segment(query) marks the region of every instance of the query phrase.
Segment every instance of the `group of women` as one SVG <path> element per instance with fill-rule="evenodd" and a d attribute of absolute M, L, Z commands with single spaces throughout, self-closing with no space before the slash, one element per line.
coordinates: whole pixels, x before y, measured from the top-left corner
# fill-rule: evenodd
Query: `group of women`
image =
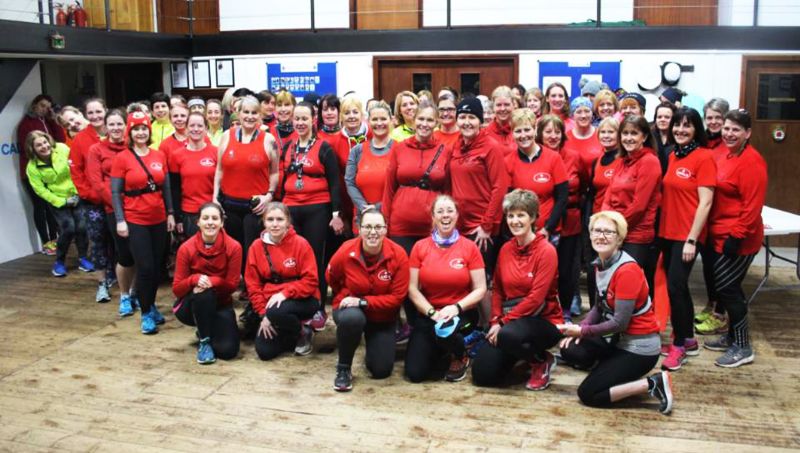
<path fill-rule="evenodd" d="M 385 378 L 392 373 L 396 344 L 408 341 L 404 370 L 411 383 L 444 376 L 447 381 L 462 381 L 472 364 L 474 384 L 492 386 L 507 382 L 517 362 L 528 362 L 531 371 L 527 389 L 547 389 L 556 360 L 549 350 L 560 345 L 562 360 L 591 372 L 578 391 L 584 404 L 602 406 L 634 394 L 648 392 L 659 399 L 662 413 L 672 410 L 671 375 L 699 350 L 693 329 L 726 316 L 731 320 L 728 332 L 704 347 L 724 352 L 716 365 L 734 367 L 753 361 L 741 283 L 763 237 L 760 219 L 766 188 L 766 163 L 749 143 L 751 115 L 711 100 L 703 113 L 666 103 L 657 109 L 654 129 L 643 117 L 644 98 L 633 93 L 619 99 L 606 89 L 570 100 L 565 87 L 555 82 L 543 92 L 535 88 L 519 95 L 504 85 L 493 90 L 488 113 L 479 99 L 441 90 L 435 103 L 406 91 L 397 94 L 393 109 L 384 101 L 370 100 L 366 112 L 359 99 L 326 95 L 317 102 L 297 102 L 291 93 L 236 91 L 221 102 L 154 95 L 150 104 L 108 111 L 100 98 L 86 102 L 84 125 L 67 128 L 73 145 L 67 152 L 46 130 L 26 136 L 27 175 L 35 192 L 49 204 L 62 229 L 57 260 L 62 265 L 70 238 L 76 238 L 82 271 L 106 270 L 98 285 L 97 302 L 109 300 L 108 289 L 114 278 L 119 282 L 121 317 L 142 309 L 142 333 L 156 333 L 164 318 L 154 304 L 171 235 L 178 244 L 173 284 L 175 317 L 197 328 L 199 363 L 235 357 L 240 347 L 231 297 L 245 278 L 241 297 L 249 301 L 246 320 L 254 326 L 256 353 L 264 361 L 289 351 L 302 356 L 312 351 L 313 333 L 326 327 L 328 285 L 332 291 L 332 314 L 339 352 L 334 387 L 341 392 L 352 389 L 352 359 L 363 335 L 366 340 L 366 366 L 373 378 Z M 653 300 L 653 277 L 659 253 L 667 275 L 673 326 L 671 343 L 661 347 Z M 702 254 L 710 304 L 696 320 L 687 281 L 697 254 Z M 585 262 L 591 309 L 578 325 L 571 321 L 580 314 L 579 275 Z M 643 378 L 657 362 L 659 353 L 666 355 L 661 372 Z M 94 248 L 89 256 L 85 230 Z"/>

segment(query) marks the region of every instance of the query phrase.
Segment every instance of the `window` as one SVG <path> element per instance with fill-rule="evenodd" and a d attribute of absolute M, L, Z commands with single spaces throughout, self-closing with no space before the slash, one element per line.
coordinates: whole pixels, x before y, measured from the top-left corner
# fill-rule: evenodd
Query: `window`
<path fill-rule="evenodd" d="M 759 75 L 756 119 L 761 120 L 800 120 L 800 74 L 767 74 L 763 73 Z"/>

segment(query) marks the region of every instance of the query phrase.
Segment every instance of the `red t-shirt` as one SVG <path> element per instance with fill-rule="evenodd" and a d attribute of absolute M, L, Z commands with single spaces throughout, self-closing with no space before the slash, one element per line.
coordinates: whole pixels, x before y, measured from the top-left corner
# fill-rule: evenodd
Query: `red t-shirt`
<path fill-rule="evenodd" d="M 129 152 L 124 143 L 112 143 L 104 139 L 90 147 L 86 166 L 86 175 L 91 187 L 95 192 L 96 197 L 100 199 L 105 209 L 105 213 L 113 213 L 110 178 L 112 166 L 115 159 L 118 154 L 124 152 Z"/>
<path fill-rule="evenodd" d="M 267 135 L 263 132 L 259 132 L 255 139 L 245 145 L 236 139 L 239 128 L 230 128 L 229 133 L 229 138 L 227 146 L 220 158 L 223 171 L 219 189 L 227 196 L 245 200 L 249 200 L 252 196 L 266 194 L 269 189 L 270 159 L 265 149 L 264 140 Z"/>
<path fill-rule="evenodd" d="M 325 152 L 333 154 L 330 163 L 337 166 L 338 171 L 337 159 L 334 152 L 326 142 L 318 139 L 304 152 L 298 152 L 297 141 L 290 142 L 288 148 L 281 165 L 285 172 L 293 164 L 303 166 L 302 188 L 297 188 L 298 176 L 297 172 L 285 173 L 282 183 L 283 202 L 288 206 L 295 206 L 326 203 L 331 202 L 331 191 L 326 176 L 329 169 L 326 169 Z"/>
<path fill-rule="evenodd" d="M 414 245 L 409 261 L 409 267 L 419 269 L 419 289 L 433 307 L 439 309 L 457 302 L 472 291 L 472 283 L 470 271 L 486 268 L 479 250 L 475 243 L 461 236 L 452 246 L 444 248 L 435 244 L 430 236 L 419 241 Z"/>
<path fill-rule="evenodd" d="M 502 125 L 495 120 L 490 123 L 483 131 L 484 131 L 497 141 L 502 148 L 504 157 L 514 153 L 517 149 L 517 146 L 513 138 L 512 129 L 510 124 Z"/>
<path fill-rule="evenodd" d="M 438 130 L 434 131 L 434 139 L 439 142 L 445 144 L 446 147 L 454 148 L 461 137 L 460 130 L 456 129 L 457 131 L 448 133 Z"/>
<path fill-rule="evenodd" d="M 512 320 L 530 316 L 538 311 L 540 317 L 554 324 L 563 323 L 563 316 L 558 297 L 558 261 L 556 249 L 543 235 L 537 235 L 532 242 L 523 247 L 519 246 L 515 238 L 505 243 L 499 252 L 493 287 L 491 317 L 493 325 L 499 321 L 506 323 Z M 502 309 L 503 301 L 516 298 L 523 298 L 511 311 L 503 316 Z"/>
<path fill-rule="evenodd" d="M 100 142 L 101 138 L 92 126 L 87 126 L 84 130 L 80 131 L 74 138 L 70 146 L 70 153 L 69 157 L 70 173 L 74 184 L 81 198 L 95 205 L 102 204 L 102 200 L 97 194 L 89 180 L 87 174 L 87 165 L 89 150 L 92 145 Z"/>
<path fill-rule="evenodd" d="M 340 204 L 341 216 L 346 219 L 351 219 L 351 212 L 354 212 L 353 204 L 347 192 L 345 182 L 345 171 L 351 148 L 356 145 L 343 134 L 341 130 L 333 133 L 329 133 L 322 130 L 317 131 L 317 139 L 326 142 L 332 149 L 336 155 L 339 169 Z M 363 142 L 369 147 L 368 142 Z"/>
<path fill-rule="evenodd" d="M 647 303 L 649 290 L 643 270 L 634 261 L 620 266 L 612 277 L 607 290 L 607 303 L 612 312 L 615 308 L 616 300 L 635 300 L 634 313 L 641 309 Z M 653 305 L 649 310 L 638 316 L 632 316 L 625 333 L 631 335 L 642 335 L 656 333 L 659 329 Z"/>
<path fill-rule="evenodd" d="M 566 213 L 562 226 L 561 232 L 562 236 L 572 236 L 580 234 L 582 227 L 580 207 L 580 200 L 586 178 L 583 171 L 579 154 L 569 146 L 568 142 L 558 153 L 562 158 L 567 175 L 568 181 L 568 197 Z"/>
<path fill-rule="evenodd" d="M 613 161 L 607 165 L 603 165 L 601 161 L 602 157 L 597 159 L 595 164 L 591 183 L 594 189 L 594 197 L 592 213 L 596 213 L 601 211 L 604 198 L 606 191 L 621 163 L 621 158 L 615 157 Z"/>
<path fill-rule="evenodd" d="M 201 206 L 205 203 L 212 201 L 214 180 L 217 165 L 218 151 L 217 147 L 212 145 L 206 145 L 203 149 L 196 151 L 189 150 L 185 145 L 182 149 L 173 153 L 169 163 L 170 172 L 181 174 L 181 210 L 185 213 L 197 214 Z"/>
<path fill-rule="evenodd" d="M 385 154 L 378 156 L 373 154 L 368 143 L 363 143 L 362 150 L 355 177 L 356 188 L 357 187 L 368 204 L 375 204 L 381 202 L 386 180 L 386 174 L 390 161 L 393 149 L 391 149 Z"/>
<path fill-rule="evenodd" d="M 637 244 L 650 244 L 655 237 L 655 221 L 656 213 L 660 204 L 661 166 L 658 158 L 650 148 L 645 147 L 634 154 L 624 157 L 605 193 L 602 210 L 612 210 L 621 213 L 628 223 L 629 230 L 625 242 Z"/>
<path fill-rule="evenodd" d="M 126 222 L 138 225 L 154 225 L 166 221 L 166 212 L 163 195 L 163 191 L 160 189 L 154 192 L 133 196 L 122 195 L 125 218 Z M 143 189 L 148 185 L 148 176 L 133 154 L 133 151 L 128 150 L 118 153 L 112 165 L 111 178 L 122 178 L 124 182 L 124 191 Z M 158 150 L 151 149 L 147 156 L 140 156 L 154 181 L 159 187 L 163 184 L 168 172 L 166 157 Z"/>
<path fill-rule="evenodd" d="M 185 137 L 181 140 L 177 139 L 174 132 L 165 139 L 160 142 L 158 148 L 166 157 L 168 162 L 172 159 L 173 153 L 174 153 L 185 147 L 188 137 Z"/>
<path fill-rule="evenodd" d="M 714 200 L 708 221 L 709 231 L 715 250 L 721 254 L 724 242 L 730 236 L 743 240 L 739 251 L 739 255 L 752 255 L 760 250 L 764 234 L 761 213 L 765 200 L 767 185 L 767 164 L 757 150 L 748 145 L 739 156 L 728 155 L 725 159 L 718 161 L 717 186 Z"/>
<path fill-rule="evenodd" d="M 603 153 L 603 147 L 599 142 L 597 129 L 587 138 L 582 139 L 575 136 L 575 129 L 571 129 L 567 134 L 567 146 L 576 151 L 580 157 L 581 167 L 581 172 L 589 175 L 593 164 Z"/>
<path fill-rule="evenodd" d="M 682 158 L 677 158 L 674 152 L 670 154 L 668 167 L 663 179 L 659 237 L 674 241 L 686 241 L 691 228 L 699 202 L 698 187 L 707 187 L 712 188 L 716 186 L 717 170 L 711 151 L 705 148 L 698 148 Z M 706 225 L 697 240 L 704 243 L 706 238 Z"/>
<path fill-rule="evenodd" d="M 510 175 L 510 189 L 518 188 L 532 191 L 537 194 L 540 203 L 539 212 L 539 217 L 536 222 L 536 231 L 540 230 L 546 224 L 550 217 L 555 204 L 554 189 L 556 185 L 567 182 L 567 175 L 563 161 L 557 153 L 547 148 L 540 148 L 539 154 L 532 161 L 525 155 L 518 151 L 506 157 L 506 167 Z M 560 231 L 560 223 L 558 221 L 556 231 Z"/>

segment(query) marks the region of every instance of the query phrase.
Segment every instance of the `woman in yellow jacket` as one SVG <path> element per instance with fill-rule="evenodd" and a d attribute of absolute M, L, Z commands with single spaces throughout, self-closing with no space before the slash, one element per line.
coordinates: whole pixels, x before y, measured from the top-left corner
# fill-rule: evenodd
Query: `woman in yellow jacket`
<path fill-rule="evenodd" d="M 29 159 L 26 170 L 29 182 L 37 195 L 46 201 L 60 228 L 60 234 L 57 240 L 56 260 L 52 269 L 52 274 L 57 277 L 64 277 L 67 273 L 65 262 L 68 247 L 74 238 L 79 255 L 78 268 L 85 272 L 95 271 L 92 262 L 86 259 L 88 244 L 84 217 L 81 213 L 80 199 L 71 178 L 69 166 L 69 148 L 60 143 L 56 144 L 49 134 L 39 131 L 33 131 L 25 139 L 25 150 Z"/>

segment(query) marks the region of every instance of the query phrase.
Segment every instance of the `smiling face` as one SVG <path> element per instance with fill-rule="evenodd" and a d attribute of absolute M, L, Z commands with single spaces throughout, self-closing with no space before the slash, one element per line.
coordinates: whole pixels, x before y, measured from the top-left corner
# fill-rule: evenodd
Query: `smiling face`
<path fill-rule="evenodd" d="M 131 139 L 134 144 L 139 147 L 147 147 L 149 144 L 150 134 L 150 130 L 148 126 L 143 124 L 140 124 L 133 127 L 130 132 Z"/>
<path fill-rule="evenodd" d="M 673 126 L 672 131 L 676 144 L 680 146 L 685 146 L 692 142 L 694 139 L 696 131 L 694 126 L 688 119 L 687 117 L 683 117 L 680 122 L 676 122 Z"/>
<path fill-rule="evenodd" d="M 293 122 L 293 126 L 300 139 L 306 140 L 310 137 L 312 132 L 313 114 L 310 108 L 304 105 L 294 107 Z"/>
<path fill-rule="evenodd" d="M 588 128 L 591 126 L 593 117 L 592 110 L 588 107 L 582 106 L 577 108 L 573 114 L 573 118 L 577 126 L 581 128 Z"/>
<path fill-rule="evenodd" d="M 531 109 L 536 116 L 539 116 L 541 112 L 541 107 L 542 107 L 540 99 L 536 96 L 532 95 L 528 97 L 526 104 L 527 108 Z"/>
<path fill-rule="evenodd" d="M 374 138 L 383 139 L 390 133 L 391 119 L 388 112 L 382 108 L 375 108 L 371 110 L 369 117 L 369 122 Z"/>
<path fill-rule="evenodd" d="M 634 154 L 642 149 L 646 138 L 642 131 L 633 124 L 625 124 L 620 134 L 620 140 L 622 148 L 629 154 Z"/>
<path fill-rule="evenodd" d="M 513 129 L 512 133 L 516 144 L 521 150 L 528 152 L 535 146 L 535 129 L 534 125 L 527 121 L 524 121 L 523 123 Z"/>
<path fill-rule="evenodd" d="M 709 132 L 712 133 L 717 133 L 721 132 L 724 122 L 724 117 L 722 113 L 718 111 L 711 109 L 706 109 L 705 114 L 705 122 Z"/>
<path fill-rule="evenodd" d="M 201 142 L 205 140 L 206 134 L 206 129 L 205 122 L 202 116 L 196 114 L 192 114 L 189 118 L 187 122 L 187 128 L 189 137 L 191 141 L 196 142 Z"/>
<path fill-rule="evenodd" d="M 417 102 L 415 102 L 413 98 L 409 96 L 403 96 L 401 100 L 400 110 L 406 125 L 407 124 L 414 124 L 415 117 L 418 106 Z"/>
<path fill-rule="evenodd" d="M 536 219 L 532 217 L 524 210 L 518 210 L 509 210 L 505 216 L 510 231 L 515 238 L 525 238 L 531 232 Z"/>
<path fill-rule="evenodd" d="M 201 210 L 197 221 L 197 225 L 203 237 L 204 241 L 210 243 L 214 242 L 223 226 L 223 219 L 221 213 L 217 207 L 213 206 L 208 206 Z"/>
<path fill-rule="evenodd" d="M 670 121 L 671 121 L 673 114 L 671 109 L 666 107 L 658 107 L 656 111 L 656 115 L 655 122 L 656 128 L 660 131 L 666 132 L 668 130 Z"/>
<path fill-rule="evenodd" d="M 81 114 L 71 110 L 63 110 L 60 115 L 61 119 L 64 123 L 69 132 L 76 133 L 81 131 L 85 122 L 84 118 Z"/>
<path fill-rule="evenodd" d="M 729 151 L 734 152 L 738 152 L 742 149 L 751 135 L 751 129 L 746 129 L 741 125 L 731 120 L 725 120 L 722 127 L 722 139 Z"/>
<path fill-rule="evenodd" d="M 616 110 L 615 106 L 613 102 L 609 100 L 605 100 L 598 103 L 597 109 L 598 117 L 602 119 L 612 116 L 616 113 L 615 110 Z"/>
<path fill-rule="evenodd" d="M 547 98 L 547 102 L 550 107 L 550 112 L 556 113 L 562 111 L 566 103 L 566 93 L 561 87 L 557 86 L 553 86 L 549 91 Z"/>
<path fill-rule="evenodd" d="M 498 96 L 493 99 L 493 103 L 494 113 L 495 119 L 498 123 L 505 124 L 509 121 L 511 114 L 514 108 L 511 98 L 500 96 Z"/>
<path fill-rule="evenodd" d="M 276 242 L 280 242 L 285 236 L 288 231 L 290 224 L 289 220 L 285 213 L 280 209 L 274 208 L 265 213 L 264 218 L 264 222 L 265 228 L 273 241 Z"/>
<path fill-rule="evenodd" d="M 36 116 L 40 117 L 44 117 L 50 115 L 52 108 L 51 102 L 46 99 L 42 99 L 32 106 L 32 111 Z"/>
<path fill-rule="evenodd" d="M 170 111 L 170 121 L 175 129 L 178 131 L 184 131 L 186 127 L 186 123 L 188 118 L 189 110 L 182 106 L 175 106 Z"/>
<path fill-rule="evenodd" d="M 598 130 L 598 139 L 601 145 L 606 150 L 610 150 L 615 149 L 618 145 L 618 139 L 617 137 L 618 133 L 617 129 L 608 125 L 603 125 Z"/>
<path fill-rule="evenodd" d="M 161 101 L 153 103 L 152 110 L 153 116 L 156 120 L 160 120 L 165 119 L 168 117 L 170 110 L 169 104 L 166 102 Z"/>
<path fill-rule="evenodd" d="M 469 141 L 475 138 L 481 130 L 481 123 L 479 119 L 476 115 L 469 113 L 459 113 L 457 120 L 457 124 L 462 136 L 465 141 Z"/>
<path fill-rule="evenodd" d="M 640 116 L 643 114 L 641 108 L 639 104 L 635 102 L 629 102 L 624 104 L 621 108 L 621 113 L 625 116 L 635 115 Z"/>
<path fill-rule="evenodd" d="M 418 141 L 423 142 L 429 141 L 433 134 L 434 129 L 436 125 L 436 111 L 431 107 L 427 107 L 418 111 L 413 124 L 415 125 L 415 134 Z"/>
<path fill-rule="evenodd" d="M 456 105 L 452 99 L 447 98 L 441 100 L 438 104 L 439 122 L 446 128 L 451 128 L 456 122 Z"/>
<path fill-rule="evenodd" d="M 94 128 L 98 129 L 103 127 L 106 113 L 106 109 L 100 102 L 95 101 L 89 102 L 86 106 L 86 115 L 89 122 Z"/>
<path fill-rule="evenodd" d="M 359 236 L 361 237 L 363 246 L 365 250 L 378 251 L 381 249 L 384 239 L 387 233 L 387 228 L 385 220 L 382 214 L 375 212 L 369 212 L 363 215 L 359 232 Z"/>
<path fill-rule="evenodd" d="M 553 122 L 551 122 L 544 126 L 542 133 L 542 143 L 549 148 L 557 150 L 561 147 L 562 134 L 561 129 L 556 126 Z"/>
<path fill-rule="evenodd" d="M 52 151 L 52 147 L 47 137 L 42 136 L 35 139 L 32 144 L 33 150 L 38 159 L 44 161 L 50 158 Z"/>
<path fill-rule="evenodd" d="M 322 107 L 321 113 L 323 124 L 328 127 L 336 127 L 339 123 L 339 112 L 337 107 L 333 105 L 328 104 L 327 101 L 324 101 Z"/>
<path fill-rule="evenodd" d="M 357 133 L 361 127 L 362 123 L 363 114 L 358 108 L 354 106 L 350 106 L 342 112 L 343 122 L 344 127 L 350 132 Z"/>
<path fill-rule="evenodd" d="M 114 143 L 119 143 L 124 141 L 125 127 L 126 125 L 124 119 L 118 115 L 111 115 L 106 118 L 106 126 L 109 140 Z"/>
<path fill-rule="evenodd" d="M 260 102 L 261 113 L 263 117 L 268 117 L 272 116 L 275 112 L 276 106 L 274 97 L 267 100 Z"/>
<path fill-rule="evenodd" d="M 221 105 L 215 102 L 207 104 L 206 113 L 206 118 L 209 124 L 217 129 L 221 125 L 222 117 L 222 112 Z"/>
<path fill-rule="evenodd" d="M 292 116 L 294 108 L 293 104 L 289 102 L 285 102 L 277 104 L 276 109 L 276 116 L 278 121 L 282 123 L 286 123 L 292 120 Z"/>
<path fill-rule="evenodd" d="M 239 106 L 238 118 L 242 127 L 245 131 L 252 131 L 259 127 L 261 122 L 260 109 L 260 105 L 252 102 L 244 102 Z"/>
<path fill-rule="evenodd" d="M 454 202 L 448 198 L 438 198 L 433 207 L 433 227 L 442 237 L 449 237 L 453 232 L 455 230 L 458 218 L 458 213 Z"/>
<path fill-rule="evenodd" d="M 620 247 L 622 242 L 619 237 L 616 224 L 609 219 L 601 217 L 596 219 L 590 230 L 590 238 L 593 249 L 604 259 L 610 257 Z"/>

